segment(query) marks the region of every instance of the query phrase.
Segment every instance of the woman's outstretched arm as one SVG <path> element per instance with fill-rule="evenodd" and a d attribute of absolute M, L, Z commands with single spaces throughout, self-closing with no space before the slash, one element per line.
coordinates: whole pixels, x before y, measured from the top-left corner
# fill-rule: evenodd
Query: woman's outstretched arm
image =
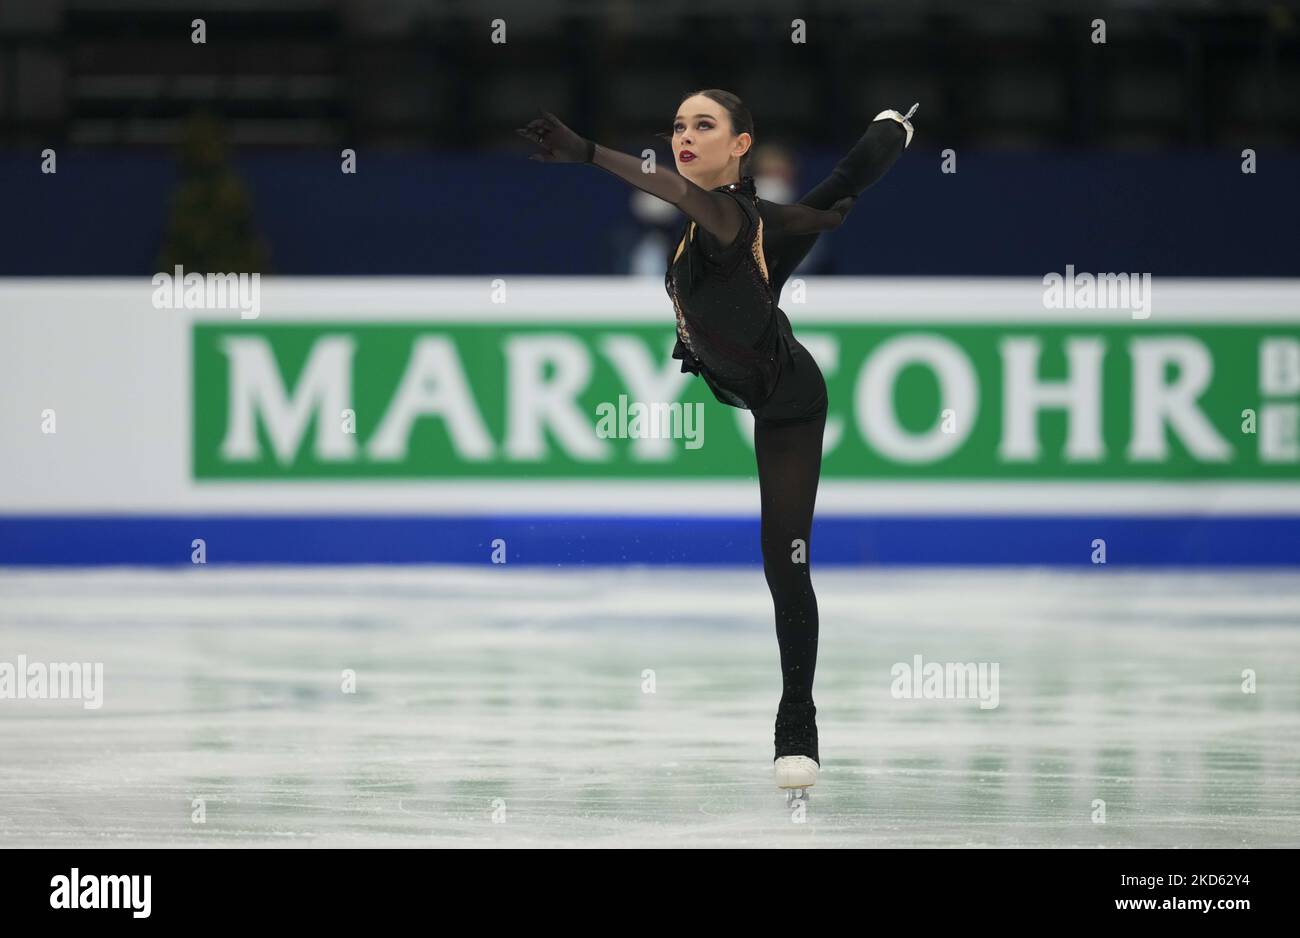
<path fill-rule="evenodd" d="M 853 206 L 858 195 L 881 178 L 899 157 L 910 142 L 912 129 L 909 119 L 916 110 L 916 105 L 905 116 L 893 110 L 883 111 L 869 126 L 847 155 L 842 158 L 830 175 L 801 198 L 798 204 L 813 210 L 840 210 L 843 215 Z M 807 232 L 795 228 L 786 232 L 774 262 L 769 264 L 774 285 L 783 285 L 815 244 L 819 231 L 815 229 Z"/>
<path fill-rule="evenodd" d="M 613 150 L 581 137 L 548 112 L 543 112 L 543 117 L 535 119 L 516 132 L 539 146 L 542 151 L 529 158 L 544 162 L 583 162 L 590 163 L 645 191 L 674 205 L 725 246 L 732 245 L 746 221 L 743 211 L 733 198 L 725 193 L 705 190 L 677 172 L 644 172 L 642 159 Z"/>
<path fill-rule="evenodd" d="M 856 197 L 881 178 L 900 156 L 912 137 L 911 116 L 918 108 L 914 105 L 906 116 L 892 110 L 881 112 L 826 179 L 809 191 L 799 202 L 816 209 L 828 209 L 836 202 L 847 197 Z"/>

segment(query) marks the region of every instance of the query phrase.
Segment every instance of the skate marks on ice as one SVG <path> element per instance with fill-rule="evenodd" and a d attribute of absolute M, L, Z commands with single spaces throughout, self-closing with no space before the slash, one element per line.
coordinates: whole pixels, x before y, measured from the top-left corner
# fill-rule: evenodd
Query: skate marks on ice
<path fill-rule="evenodd" d="M 1080 574 L 1045 571 L 865 571 L 822 568 L 816 575 L 822 622 L 816 693 L 824 766 L 799 818 L 772 782 L 772 723 L 781 689 L 770 603 L 760 570 L 242 569 L 190 571 L 0 572 L 0 662 L 103 662 L 103 706 L 89 711 L 77 700 L 0 699 L 0 846 L 72 845 L 869 846 L 1297 846 L 1300 832 L 1300 582 L 1286 574 Z M 998 663 L 998 706 L 982 710 L 976 700 L 895 698 L 891 665 L 924 661 Z M 1243 669 L 1256 672 L 1256 693 L 1242 693 Z M 355 693 L 344 693 L 345 670 L 355 674 Z"/>

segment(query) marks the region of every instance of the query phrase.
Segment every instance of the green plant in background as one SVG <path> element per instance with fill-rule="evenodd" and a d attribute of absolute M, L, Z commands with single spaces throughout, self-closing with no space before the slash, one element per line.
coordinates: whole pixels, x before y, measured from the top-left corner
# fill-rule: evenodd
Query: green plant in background
<path fill-rule="evenodd" d="M 159 259 L 160 269 L 170 271 L 178 264 L 187 272 L 208 273 L 253 273 L 267 271 L 269 250 L 255 230 L 250 195 L 229 161 L 220 125 L 210 114 L 196 114 L 188 122 L 182 139 L 180 178 L 172 197 L 168 225 Z"/>

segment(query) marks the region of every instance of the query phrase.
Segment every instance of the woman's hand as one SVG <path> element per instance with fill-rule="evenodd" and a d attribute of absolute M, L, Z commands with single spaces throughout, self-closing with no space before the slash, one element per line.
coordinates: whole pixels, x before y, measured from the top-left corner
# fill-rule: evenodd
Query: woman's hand
<path fill-rule="evenodd" d="M 840 199 L 833 204 L 829 211 L 838 215 L 839 220 L 836 225 L 842 223 L 856 201 L 856 196 L 847 196 Z"/>
<path fill-rule="evenodd" d="M 515 129 L 518 134 L 538 145 L 541 151 L 532 155 L 530 159 L 549 163 L 556 162 L 561 163 L 590 162 L 594 153 L 595 144 L 575 133 L 551 113 L 542 111 L 543 116 L 530 121 L 525 127 Z"/>

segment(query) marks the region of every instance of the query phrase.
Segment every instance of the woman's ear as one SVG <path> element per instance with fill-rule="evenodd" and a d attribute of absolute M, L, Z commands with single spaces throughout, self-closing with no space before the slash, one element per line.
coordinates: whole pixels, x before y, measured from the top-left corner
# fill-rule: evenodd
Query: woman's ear
<path fill-rule="evenodd" d="M 745 149 L 734 155 L 742 158 L 747 154 L 751 154 L 753 145 L 753 138 L 751 134 L 747 132 L 743 132 L 738 136 L 737 145 L 739 147 L 742 143 L 746 144 Z"/>

